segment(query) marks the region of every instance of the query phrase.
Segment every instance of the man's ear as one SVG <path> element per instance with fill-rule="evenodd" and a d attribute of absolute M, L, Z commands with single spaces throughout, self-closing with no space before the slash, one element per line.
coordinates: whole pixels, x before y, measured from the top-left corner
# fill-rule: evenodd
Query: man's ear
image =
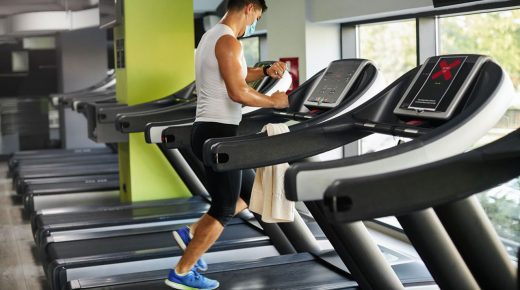
<path fill-rule="evenodd" d="M 249 3 L 248 5 L 247 3 L 246 10 L 249 13 L 254 13 L 255 7 L 256 6 L 252 3 Z"/>

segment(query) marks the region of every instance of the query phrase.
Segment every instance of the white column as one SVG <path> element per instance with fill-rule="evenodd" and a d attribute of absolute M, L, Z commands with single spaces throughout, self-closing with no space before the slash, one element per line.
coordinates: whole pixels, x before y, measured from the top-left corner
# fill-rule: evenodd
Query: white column
<path fill-rule="evenodd" d="M 105 78 L 108 69 L 107 56 L 107 48 L 106 31 L 98 28 L 92 28 L 80 30 L 60 33 L 57 39 L 58 49 L 59 67 L 58 78 L 60 91 L 65 93 L 85 88 L 94 84 Z M 60 112 L 60 132 L 63 148 L 78 148 L 104 146 L 103 144 L 98 144 L 92 141 L 88 137 L 86 117 L 67 108 Z"/>
<path fill-rule="evenodd" d="M 268 33 L 267 39 L 268 43 L 268 59 L 278 59 L 282 57 L 299 57 L 299 62 L 300 84 L 323 68 L 327 66 L 329 62 L 340 58 L 340 25 L 337 23 L 320 23 L 312 22 L 308 20 L 310 1 L 294 0 L 266 0 L 268 7 L 266 25 Z"/>

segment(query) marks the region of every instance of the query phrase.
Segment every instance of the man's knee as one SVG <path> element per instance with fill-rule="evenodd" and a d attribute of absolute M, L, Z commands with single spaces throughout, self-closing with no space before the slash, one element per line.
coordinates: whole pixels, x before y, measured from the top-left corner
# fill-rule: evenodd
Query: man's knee
<path fill-rule="evenodd" d="M 214 218 L 222 224 L 222 226 L 226 226 L 233 217 L 234 217 L 235 213 L 235 208 L 233 207 L 217 207 L 212 205 L 207 214 Z"/>

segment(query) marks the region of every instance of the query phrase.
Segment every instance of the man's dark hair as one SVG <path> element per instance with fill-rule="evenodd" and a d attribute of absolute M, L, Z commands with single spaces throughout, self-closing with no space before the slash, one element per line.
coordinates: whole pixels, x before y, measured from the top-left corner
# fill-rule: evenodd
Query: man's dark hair
<path fill-rule="evenodd" d="M 263 13 L 267 10 L 267 6 L 265 2 L 265 0 L 228 0 L 227 7 L 228 10 L 240 10 L 242 9 L 249 4 L 254 4 L 257 8 L 261 8 Z"/>

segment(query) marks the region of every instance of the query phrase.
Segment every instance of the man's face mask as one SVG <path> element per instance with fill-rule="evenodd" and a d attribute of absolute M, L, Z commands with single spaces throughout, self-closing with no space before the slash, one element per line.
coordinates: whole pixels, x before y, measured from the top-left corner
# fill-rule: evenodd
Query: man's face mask
<path fill-rule="evenodd" d="M 245 32 L 243 37 L 248 37 L 254 34 L 256 27 L 257 21 L 255 18 L 255 20 L 251 25 L 247 25 L 246 28 Z"/>
<path fill-rule="evenodd" d="M 252 13 L 253 17 L 255 17 L 255 18 L 254 22 L 250 25 L 247 25 L 245 31 L 244 35 L 241 37 L 248 37 L 254 34 L 256 27 L 257 21 L 257 17 L 256 19 L 255 13 Z"/>

